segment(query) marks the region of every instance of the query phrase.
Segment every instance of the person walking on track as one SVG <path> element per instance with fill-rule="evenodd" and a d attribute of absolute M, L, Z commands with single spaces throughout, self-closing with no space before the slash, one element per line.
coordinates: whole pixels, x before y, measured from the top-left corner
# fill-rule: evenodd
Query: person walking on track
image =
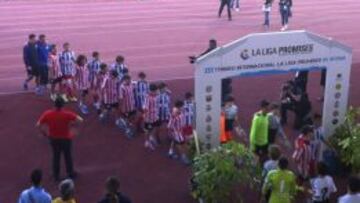
<path fill-rule="evenodd" d="M 223 10 L 226 4 L 227 7 L 228 19 L 230 21 L 232 20 L 231 11 L 231 0 L 221 0 L 220 6 L 218 14 L 219 19 L 220 18 Z"/>

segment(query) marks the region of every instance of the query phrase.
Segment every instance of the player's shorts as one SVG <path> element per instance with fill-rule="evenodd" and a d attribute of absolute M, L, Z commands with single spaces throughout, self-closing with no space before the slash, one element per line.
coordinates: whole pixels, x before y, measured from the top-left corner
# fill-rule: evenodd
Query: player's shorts
<path fill-rule="evenodd" d="M 191 125 L 187 125 L 189 126 L 185 126 L 183 129 L 183 132 L 184 136 L 191 136 L 193 133 L 193 127 Z"/>
<path fill-rule="evenodd" d="M 62 78 L 62 80 L 63 84 L 70 85 L 74 84 L 73 83 L 73 76 L 71 75 L 64 75 Z"/>
<path fill-rule="evenodd" d="M 171 134 L 171 137 L 175 144 L 181 145 L 185 144 L 186 139 L 185 139 L 184 135 L 180 132 L 174 133 L 173 131 Z"/>
<path fill-rule="evenodd" d="M 163 119 L 165 120 L 159 120 L 160 124 L 160 125 L 165 124 L 166 124 L 170 121 L 167 119 Z"/>
<path fill-rule="evenodd" d="M 106 109 L 109 110 L 114 109 L 118 109 L 119 107 L 119 103 L 107 104 L 103 103 L 105 104 L 103 104 Z"/>
<path fill-rule="evenodd" d="M 89 93 L 88 89 L 84 89 L 86 90 L 80 90 L 80 93 L 82 97 L 84 97 L 89 94 Z"/>
<path fill-rule="evenodd" d="M 130 118 L 136 114 L 136 110 L 134 110 L 132 111 L 123 113 L 124 117 L 126 118 Z"/>
<path fill-rule="evenodd" d="M 259 156 L 263 156 L 268 154 L 268 145 L 264 145 L 260 146 L 261 145 L 255 145 L 255 153 Z"/>
<path fill-rule="evenodd" d="M 151 131 L 156 127 L 159 127 L 160 126 L 160 122 L 158 121 L 156 121 L 152 123 L 146 122 L 145 121 L 144 127 L 146 130 L 150 132 Z"/>
<path fill-rule="evenodd" d="M 62 77 L 56 77 L 58 78 L 50 79 L 50 83 L 54 85 L 58 83 L 61 83 L 62 81 Z"/>
<path fill-rule="evenodd" d="M 225 130 L 226 132 L 233 131 L 234 127 L 234 119 L 225 119 Z"/>

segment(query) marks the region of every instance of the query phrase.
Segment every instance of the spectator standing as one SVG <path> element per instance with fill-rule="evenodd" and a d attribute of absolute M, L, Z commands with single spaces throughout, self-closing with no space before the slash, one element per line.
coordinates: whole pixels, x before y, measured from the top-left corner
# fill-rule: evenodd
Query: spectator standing
<path fill-rule="evenodd" d="M 220 19 L 223 10 L 226 5 L 227 8 L 228 20 L 230 21 L 232 20 L 231 11 L 231 1 L 233 0 L 220 0 L 220 5 L 219 9 L 218 16 Z"/>
<path fill-rule="evenodd" d="M 45 191 L 45 189 L 41 186 L 42 178 L 42 172 L 40 169 L 36 169 L 32 171 L 31 175 L 31 179 L 32 187 L 23 191 L 20 196 L 18 202 L 19 203 L 51 203 L 51 195 Z"/>
<path fill-rule="evenodd" d="M 355 176 L 351 177 L 350 177 L 348 181 L 348 193 L 340 197 L 338 203 L 356 203 L 360 202 L 360 181 L 359 177 Z"/>
<path fill-rule="evenodd" d="M 291 11 L 290 11 L 292 4 L 292 0 L 280 0 L 279 3 L 279 8 L 281 16 L 281 20 L 282 26 L 281 31 L 284 31 L 288 29 L 288 24 L 289 18 L 291 14 Z"/>
<path fill-rule="evenodd" d="M 262 10 L 263 10 L 265 18 L 264 23 L 263 25 L 268 29 L 270 26 L 270 14 L 272 5 L 272 1 L 274 0 L 265 0 L 264 3 Z"/>
<path fill-rule="evenodd" d="M 120 185 L 118 178 L 114 177 L 109 177 L 106 182 L 105 188 L 106 190 L 105 198 L 104 196 L 98 203 L 131 203 L 131 201 L 128 197 L 124 195 L 119 191 Z"/>
<path fill-rule="evenodd" d="M 67 180 L 63 180 L 59 185 L 59 189 L 61 196 L 53 200 L 52 203 L 76 203 L 76 202 L 74 198 L 74 193 L 75 187 L 74 182 L 70 179 L 65 179 Z"/>
<path fill-rule="evenodd" d="M 39 40 L 37 44 L 38 58 L 38 64 L 40 81 L 39 92 L 38 90 L 39 95 L 45 94 L 44 93 L 46 89 L 46 85 L 48 84 L 48 60 L 50 48 L 46 41 L 46 36 L 42 34 L 42 35 L 39 36 Z"/>
<path fill-rule="evenodd" d="M 71 132 L 70 127 L 76 122 L 82 122 L 83 120 L 81 117 L 74 113 L 63 109 L 65 102 L 61 97 L 57 97 L 55 101 L 55 109 L 45 111 L 41 116 L 37 123 L 37 125 L 40 129 L 43 135 L 49 138 L 52 151 L 53 155 L 52 164 L 52 170 L 55 181 L 60 180 L 60 164 L 61 154 L 65 154 L 64 155 L 66 166 L 66 170 L 69 178 L 76 178 L 76 174 L 73 168 L 72 149 L 72 140 L 74 136 L 74 132 Z"/>
<path fill-rule="evenodd" d="M 38 93 L 39 83 L 39 74 L 38 61 L 38 57 L 36 39 L 36 35 L 34 34 L 30 34 L 28 38 L 28 43 L 24 46 L 23 51 L 23 58 L 27 73 L 27 77 L 23 85 L 24 90 L 28 90 L 28 84 L 35 76 L 35 82 L 36 86 L 35 88 L 35 92 Z"/>

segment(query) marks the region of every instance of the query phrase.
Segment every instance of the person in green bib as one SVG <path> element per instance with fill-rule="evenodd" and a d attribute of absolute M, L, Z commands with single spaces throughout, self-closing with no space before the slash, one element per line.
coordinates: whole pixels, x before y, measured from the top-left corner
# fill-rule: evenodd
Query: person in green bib
<path fill-rule="evenodd" d="M 265 182 L 263 186 L 262 191 L 263 196 L 268 193 L 270 192 L 270 198 L 268 203 L 289 203 L 293 202 L 297 189 L 298 189 L 296 183 L 296 177 L 294 173 L 287 169 L 288 167 L 288 160 L 284 157 L 283 157 L 279 159 L 278 165 L 279 169 L 272 170 L 268 173 L 265 179 Z"/>
<path fill-rule="evenodd" d="M 269 109 L 269 102 L 265 100 L 262 100 L 260 104 L 261 108 L 260 111 L 256 112 L 253 117 L 252 122 L 250 133 L 250 149 L 257 154 L 260 158 L 265 156 L 267 154 L 268 142 L 269 117 L 268 115 Z"/>

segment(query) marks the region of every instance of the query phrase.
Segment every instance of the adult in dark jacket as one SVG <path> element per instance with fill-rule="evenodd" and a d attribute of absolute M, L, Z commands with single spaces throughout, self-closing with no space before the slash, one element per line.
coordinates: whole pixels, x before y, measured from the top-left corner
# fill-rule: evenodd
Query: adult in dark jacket
<path fill-rule="evenodd" d="M 220 0 L 220 5 L 219 9 L 218 16 L 220 19 L 223 10 L 226 5 L 227 7 L 228 20 L 230 21 L 232 20 L 231 11 L 231 0 Z"/>
<path fill-rule="evenodd" d="M 50 48 L 46 41 L 46 36 L 44 35 L 40 35 L 39 38 L 39 40 L 37 44 L 38 55 L 39 69 L 40 83 L 39 94 L 43 94 L 46 89 L 46 85 L 48 84 L 48 60 Z"/>
<path fill-rule="evenodd" d="M 131 203 L 131 200 L 127 197 L 121 193 L 119 191 L 120 184 L 119 180 L 115 177 L 109 177 L 106 182 L 106 192 L 105 196 L 101 201 L 100 199 L 99 203 Z"/>
<path fill-rule="evenodd" d="M 307 70 L 304 70 L 296 72 L 295 79 L 296 86 L 299 88 L 302 93 L 306 93 L 307 91 L 307 86 L 309 71 Z"/>
<path fill-rule="evenodd" d="M 36 35 L 34 34 L 30 34 L 28 38 L 28 42 L 27 43 L 23 48 L 23 59 L 26 69 L 27 73 L 27 77 L 23 85 L 24 90 L 28 90 L 28 83 L 34 79 L 35 78 L 36 87 L 36 91 L 38 89 L 39 81 L 38 59 L 36 40 Z"/>

